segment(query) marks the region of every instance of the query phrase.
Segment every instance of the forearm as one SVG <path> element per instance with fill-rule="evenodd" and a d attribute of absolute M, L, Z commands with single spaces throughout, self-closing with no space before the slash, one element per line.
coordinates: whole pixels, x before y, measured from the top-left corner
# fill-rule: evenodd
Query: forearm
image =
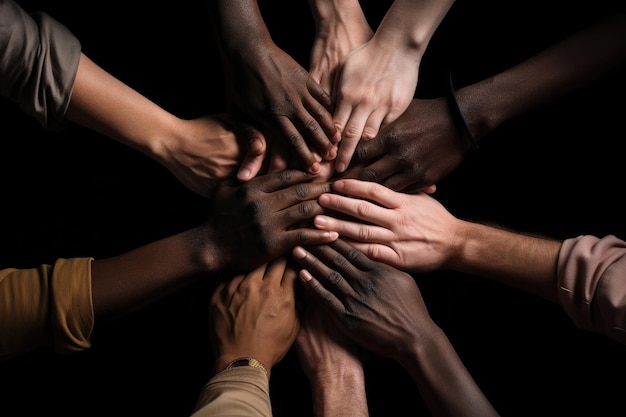
<path fill-rule="evenodd" d="M 204 263 L 187 231 L 145 245 L 120 255 L 104 259 L 93 260 L 91 271 L 94 313 L 96 319 L 123 315 L 138 309 L 172 293 L 181 288 L 194 282 L 199 273 L 213 271 Z"/>
<path fill-rule="evenodd" d="M 544 298 L 553 302 L 557 302 L 556 268 L 559 250 L 561 245 L 560 241 L 513 232 L 498 228 L 481 224 L 462 221 L 457 233 L 459 245 L 449 265 L 452 269 L 484 277 L 508 285 Z"/>
<path fill-rule="evenodd" d="M 424 53 L 431 38 L 454 2 L 454 0 L 395 0 L 391 5 L 380 24 L 374 36 L 377 42 L 407 50 L 419 54 L 420 60 Z"/>
<path fill-rule="evenodd" d="M 215 1 L 207 1 L 206 4 L 209 9 L 209 13 L 214 23 L 216 37 L 219 45 L 229 51 L 250 52 L 254 52 L 256 48 L 272 39 L 267 28 L 256 0 L 217 0 Z"/>
<path fill-rule="evenodd" d="M 369 415 L 365 387 L 365 380 L 362 367 L 344 367 L 340 369 L 334 369 L 342 375 L 329 378 L 323 378 L 320 383 L 312 384 L 312 392 L 314 417 L 339 417 L 343 416 L 366 417 Z"/>
<path fill-rule="evenodd" d="M 154 158 L 159 154 L 161 145 L 159 138 L 166 136 L 167 132 L 177 132 L 175 127 L 179 119 L 104 70 L 82 53 L 69 107 L 66 115 L 69 120 L 107 136 Z"/>
<path fill-rule="evenodd" d="M 541 105 L 563 96 L 588 83 L 600 78 L 619 65 L 623 64 L 626 58 L 626 15 L 621 15 L 591 27 L 567 38 L 542 52 L 515 66 L 492 77 L 461 89 L 457 93 L 459 104 L 475 138 L 479 139 L 509 120 Z"/>
<path fill-rule="evenodd" d="M 343 22 L 347 26 L 353 26 L 349 23 L 354 19 L 358 17 L 359 21 L 355 23 L 361 23 L 361 19 L 364 19 L 364 17 L 359 0 L 309 0 L 309 5 L 318 29 L 325 26 L 332 21 L 338 21 Z"/>
<path fill-rule="evenodd" d="M 407 368 L 433 416 L 452 416 L 456 417 L 469 416 L 484 417 L 497 416 L 498 414 L 468 371 L 443 331 L 433 324 L 432 332 L 419 344 L 411 358 L 402 364 Z"/>

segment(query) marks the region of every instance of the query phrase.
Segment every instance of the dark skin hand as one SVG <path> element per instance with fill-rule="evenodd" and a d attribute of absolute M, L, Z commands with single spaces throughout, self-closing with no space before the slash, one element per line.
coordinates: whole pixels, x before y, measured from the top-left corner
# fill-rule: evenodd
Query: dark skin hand
<path fill-rule="evenodd" d="M 232 58 L 227 73 L 227 88 L 230 114 L 234 117 L 240 131 L 247 137 L 252 137 L 256 129 L 264 132 L 268 138 L 286 143 L 302 163 L 302 168 L 314 173 L 318 171 L 321 158 L 329 160 L 336 157 L 337 147 L 331 140 L 337 141 L 336 132 L 329 110 L 331 106 L 330 96 L 313 80 L 305 69 L 286 53 L 275 45 L 271 44 L 256 52 L 250 63 L 242 59 Z"/>
<path fill-rule="evenodd" d="M 424 191 L 441 180 L 456 168 L 471 149 L 471 144 L 463 137 L 452 119 L 446 97 L 434 99 L 413 99 L 407 110 L 398 119 L 382 129 L 374 139 L 367 141 L 360 141 L 353 156 L 350 168 L 343 177 L 378 182 L 396 191 L 409 192 Z"/>
<path fill-rule="evenodd" d="M 216 37 L 220 50 L 224 70 L 229 111 L 235 122 L 236 130 L 245 137 L 251 137 L 254 129 L 264 133 L 270 147 L 273 142 L 285 144 L 292 150 L 301 164 L 297 167 L 314 174 L 320 170 L 319 163 L 322 159 L 335 159 L 337 151 L 337 143 L 341 137 L 332 119 L 332 101 L 330 96 L 297 61 L 275 44 L 264 21 L 256 0 L 214 0 L 205 2 L 210 16 L 214 23 Z M 259 156 L 262 147 L 256 139 L 250 144 L 249 157 Z M 240 173 L 240 180 L 248 180 Z"/>
<path fill-rule="evenodd" d="M 444 332 L 432 320 L 414 279 L 409 275 L 386 264 L 374 261 L 344 241 L 338 240 L 326 245 L 297 247 L 291 252 L 303 268 L 300 272 L 300 278 L 308 294 L 328 312 L 332 314 L 333 322 L 357 344 L 370 351 L 397 361 L 409 372 L 433 416 L 474 416 L 479 417 L 498 416 L 497 412 L 488 401 L 466 368 Z"/>
<path fill-rule="evenodd" d="M 311 182 L 315 177 L 303 171 L 291 169 L 259 176 L 245 183 L 240 183 L 236 180 L 228 180 L 221 183 L 215 190 L 207 223 L 200 228 L 197 239 L 206 240 L 209 245 L 215 245 L 217 270 L 232 269 L 240 270 L 253 268 L 278 256 L 288 253 L 293 246 L 307 242 L 328 242 L 336 239 L 337 233 L 328 234 L 313 227 L 307 228 L 295 228 L 307 221 L 310 225 L 312 217 L 324 211 L 316 200 L 322 193 L 331 191 L 329 183 Z"/>
<path fill-rule="evenodd" d="M 331 311 L 337 325 L 358 344 L 379 355 L 395 359 L 403 356 L 407 346 L 413 346 L 419 335 L 419 327 L 425 317 L 430 317 L 415 281 L 410 275 L 383 263 L 373 261 L 347 243 L 340 239 L 331 244 L 305 247 L 307 254 L 300 248 L 294 248 L 294 256 L 303 268 L 302 274 L 314 277 L 320 282 L 309 281 L 307 287 L 309 294 L 326 309 Z"/>

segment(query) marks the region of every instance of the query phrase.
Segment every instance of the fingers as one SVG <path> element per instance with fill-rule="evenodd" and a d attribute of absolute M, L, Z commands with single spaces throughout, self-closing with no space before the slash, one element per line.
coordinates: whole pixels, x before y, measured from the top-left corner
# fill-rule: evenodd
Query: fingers
<path fill-rule="evenodd" d="M 336 294 L 342 295 L 342 291 L 349 291 L 349 287 L 345 281 L 339 275 L 317 259 L 314 255 L 307 251 L 302 246 L 296 246 L 292 252 L 293 256 L 303 269 L 300 271 L 299 276 L 303 285 L 311 297 L 316 300 L 322 305 L 337 314 L 341 314 L 345 309 L 343 304 Z"/>
<path fill-rule="evenodd" d="M 259 131 L 254 130 L 254 132 L 249 137 L 249 144 L 247 152 L 239 168 L 236 178 L 243 182 L 247 181 L 255 177 L 260 171 L 264 161 L 267 149 L 267 146 L 265 138 Z"/>
<path fill-rule="evenodd" d="M 314 219 L 314 224 L 319 230 L 334 231 L 344 238 L 348 238 L 357 242 L 386 243 L 392 241 L 397 236 L 392 231 L 383 227 L 364 224 L 363 223 L 337 219 L 329 216 L 318 215 Z"/>
<path fill-rule="evenodd" d="M 311 180 L 317 176 L 301 170 L 295 169 L 282 169 L 259 178 L 258 180 L 262 185 L 258 188 L 264 192 L 269 193 L 281 190 L 299 183 L 303 183 Z"/>
<path fill-rule="evenodd" d="M 361 181 L 353 179 L 342 179 L 334 182 L 332 186 L 334 191 L 351 196 L 361 198 L 361 199 L 374 201 L 388 208 L 395 208 L 399 207 L 399 202 L 403 196 L 399 193 L 395 192 L 387 187 L 375 182 L 365 181 Z"/>
<path fill-rule="evenodd" d="M 385 112 L 375 111 L 372 112 L 370 108 L 366 108 L 359 106 L 352 108 L 348 105 L 340 105 L 335 115 L 335 122 L 339 127 L 342 132 L 342 136 L 336 160 L 335 168 L 339 172 L 344 172 L 349 166 L 357 147 L 362 140 L 366 142 L 375 138 L 378 133 L 385 116 Z"/>

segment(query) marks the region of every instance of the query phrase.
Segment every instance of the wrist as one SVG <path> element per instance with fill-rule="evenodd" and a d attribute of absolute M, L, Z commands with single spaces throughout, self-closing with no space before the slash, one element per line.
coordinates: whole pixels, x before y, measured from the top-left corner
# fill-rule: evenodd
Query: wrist
<path fill-rule="evenodd" d="M 217 359 L 214 365 L 214 373 L 216 374 L 225 370 L 237 368 L 242 367 L 248 367 L 262 370 L 266 374 L 269 380 L 270 370 L 263 362 L 256 358 L 251 356 L 239 356 L 225 355 Z"/>
<path fill-rule="evenodd" d="M 367 398 L 365 388 L 365 380 L 362 367 L 350 367 L 332 374 L 327 374 L 324 378 L 317 379 L 316 383 L 311 383 L 314 412 L 315 417 L 320 416 L 329 417 L 350 415 L 355 417 L 368 416 Z"/>

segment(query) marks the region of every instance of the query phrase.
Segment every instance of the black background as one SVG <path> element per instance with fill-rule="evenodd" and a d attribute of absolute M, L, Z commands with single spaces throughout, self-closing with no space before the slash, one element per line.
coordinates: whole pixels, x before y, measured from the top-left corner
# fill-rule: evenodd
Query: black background
<path fill-rule="evenodd" d="M 201 221 L 207 202 L 183 187 L 163 167 L 141 154 L 74 124 L 60 132 L 48 132 L 8 100 L 0 100 L 0 207 L 0 267 L 33 267 L 63 257 L 116 255 L 140 245 L 191 227 Z M 623 196 L 623 166 L 625 70 L 621 70 L 568 96 L 514 119 L 487 137 L 455 172 L 438 184 L 437 196 L 456 216 L 506 225 L 511 228 L 563 239 L 583 234 L 626 236 Z M 445 272 L 416 276 L 433 317 L 446 332 L 483 391 L 503 416 L 590 414 L 597 416 L 623 415 L 623 397 L 626 387 L 626 348 L 603 336 L 577 329 L 559 306 L 477 277 Z M 68 416 L 139 415 L 188 416 L 200 390 L 210 376 L 211 351 L 207 336 L 206 302 L 210 283 L 201 283 L 94 332 L 92 349 L 72 356 L 60 356 L 46 349 L 0 364 L 0 417 L 27 416 L 46 413 Z M 27 11 L 44 10 L 63 23 L 81 40 L 84 52 L 102 67 L 166 109 L 186 119 L 225 111 L 222 69 L 207 16 L 198 1 L 161 2 L 112 0 L 107 2 L 19 1 Z M 442 96 L 446 71 L 452 68 L 457 88 L 504 70 L 601 17 L 615 12 L 620 2 L 598 1 L 592 3 L 535 1 L 457 1 L 436 33 L 423 60 L 418 97 Z M 390 360 L 371 356 L 366 369 L 371 416 L 403 416 L 428 414 L 423 402 L 406 372 Z M 314 28 L 306 1 L 259 1 L 275 42 L 306 67 Z M 312 416 L 309 386 L 292 351 L 273 369 L 271 391 L 275 416 Z M 361 2 L 374 28 L 390 3 L 386 1 Z"/>

